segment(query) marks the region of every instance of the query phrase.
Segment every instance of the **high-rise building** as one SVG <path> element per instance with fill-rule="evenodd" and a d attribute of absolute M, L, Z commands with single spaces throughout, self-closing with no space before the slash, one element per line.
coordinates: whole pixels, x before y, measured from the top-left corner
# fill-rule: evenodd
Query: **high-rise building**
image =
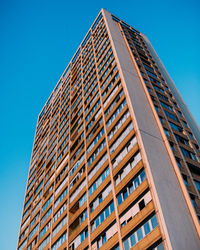
<path fill-rule="evenodd" d="M 200 203 L 199 197 L 200 193 L 200 131 L 190 112 L 146 36 L 111 14 L 102 9 L 56 86 L 39 115 L 35 135 L 18 242 L 18 250 L 27 249 L 53 249 L 116 249 L 154 249 L 195 250 L 200 249 L 199 235 Z"/>

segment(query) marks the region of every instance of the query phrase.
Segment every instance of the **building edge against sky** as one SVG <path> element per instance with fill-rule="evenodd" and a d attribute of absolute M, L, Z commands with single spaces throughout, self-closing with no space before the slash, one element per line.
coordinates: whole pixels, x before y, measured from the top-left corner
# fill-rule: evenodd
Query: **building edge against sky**
<path fill-rule="evenodd" d="M 39 117 L 35 137 L 19 236 L 18 249 L 49 249 L 63 249 L 69 245 L 69 249 L 97 249 L 101 247 L 105 249 L 128 249 L 136 244 L 141 249 L 155 249 L 159 246 L 168 249 L 200 249 L 199 237 L 200 233 L 198 217 L 200 215 L 199 204 L 200 179 L 199 158 L 199 129 L 188 109 L 146 37 L 108 12 L 102 9 L 70 63 L 66 69 Z"/>

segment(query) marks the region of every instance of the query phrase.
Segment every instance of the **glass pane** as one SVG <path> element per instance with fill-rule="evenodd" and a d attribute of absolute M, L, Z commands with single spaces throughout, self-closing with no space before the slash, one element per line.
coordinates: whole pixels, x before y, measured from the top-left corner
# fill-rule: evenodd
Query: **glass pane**
<path fill-rule="evenodd" d="M 141 228 L 139 229 L 138 229 L 136 233 L 137 233 L 138 241 L 142 240 L 143 239 L 143 235 L 142 228 Z"/>
<path fill-rule="evenodd" d="M 157 219 L 155 214 L 151 219 L 152 227 L 153 229 L 157 227 L 158 225 Z"/>
<path fill-rule="evenodd" d="M 129 247 L 129 243 L 128 238 L 125 242 L 124 240 L 124 250 L 129 250 L 130 248 Z"/>
<path fill-rule="evenodd" d="M 150 231 L 150 227 L 149 222 L 148 222 L 144 224 L 144 228 L 145 234 L 146 236 L 149 232 L 150 234 L 151 229 Z"/>
<path fill-rule="evenodd" d="M 98 217 L 95 222 L 96 224 L 96 229 L 99 225 L 99 217 Z"/>
<path fill-rule="evenodd" d="M 102 244 L 105 244 L 107 240 L 106 239 L 106 235 L 105 233 L 102 237 Z"/>
<path fill-rule="evenodd" d="M 146 178 L 145 171 L 142 171 L 142 172 L 140 175 L 142 183 L 145 179 Z"/>
<path fill-rule="evenodd" d="M 84 240 L 84 233 L 85 232 L 81 233 L 81 242 L 85 241 Z"/>
<path fill-rule="evenodd" d="M 132 234 L 130 237 L 131 243 L 132 248 L 136 243 L 135 234 Z"/>
<path fill-rule="evenodd" d="M 100 215 L 101 223 L 104 221 L 104 212 Z"/>
<path fill-rule="evenodd" d="M 96 183 L 94 183 L 93 188 L 94 192 L 96 189 Z"/>
<path fill-rule="evenodd" d="M 126 188 L 123 192 L 123 198 L 124 200 L 128 197 L 128 193 Z"/>
<path fill-rule="evenodd" d="M 88 236 L 88 230 L 86 230 L 85 233 L 85 238 L 89 237 Z"/>
<path fill-rule="evenodd" d="M 129 186 L 129 193 L 131 194 L 134 190 L 134 188 L 132 182 Z"/>
<path fill-rule="evenodd" d="M 138 177 L 134 180 L 135 188 L 137 188 L 139 186 L 140 182 L 139 181 L 139 177 Z"/>
<path fill-rule="evenodd" d="M 105 213 L 106 219 L 109 215 L 109 207 L 107 207 L 105 211 Z"/>
<path fill-rule="evenodd" d="M 162 242 L 158 247 L 157 245 L 157 250 L 164 250 L 164 247 Z"/>
<path fill-rule="evenodd" d="M 118 204 L 119 206 L 122 202 L 122 195 L 120 193 L 117 197 Z"/>
<path fill-rule="evenodd" d="M 112 202 L 110 206 L 111 214 L 114 210 L 114 203 Z"/>

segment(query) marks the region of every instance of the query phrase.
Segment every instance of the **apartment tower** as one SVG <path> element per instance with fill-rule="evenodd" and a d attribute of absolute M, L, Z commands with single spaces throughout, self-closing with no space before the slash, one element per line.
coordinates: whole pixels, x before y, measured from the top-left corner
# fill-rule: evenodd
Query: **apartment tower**
<path fill-rule="evenodd" d="M 55 250 L 60 249 L 114 249 L 153 249 L 196 250 L 200 249 L 200 230 L 199 226 L 200 212 L 200 130 L 167 72 L 146 36 L 103 9 L 102 9 L 57 84 L 38 117 L 28 178 L 17 249 Z"/>

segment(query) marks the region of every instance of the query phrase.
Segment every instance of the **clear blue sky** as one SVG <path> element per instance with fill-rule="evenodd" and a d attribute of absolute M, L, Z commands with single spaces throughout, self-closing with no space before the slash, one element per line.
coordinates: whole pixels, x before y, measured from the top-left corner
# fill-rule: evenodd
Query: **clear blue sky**
<path fill-rule="evenodd" d="M 126 1 L 110 0 L 93 1 L 29 0 L 0 0 L 0 7 L 0 94 L 1 116 L 0 129 L 1 133 L 0 148 L 0 190 L 1 194 L 0 217 L 0 250 L 12 250 L 16 249 L 17 240 L 20 222 L 31 153 L 37 119 L 39 113 L 55 85 L 101 8 L 103 7 L 147 35 L 189 107 L 198 124 L 200 124 L 200 64 L 199 55 L 200 33 L 200 21 L 199 16 L 200 4 L 199 0 L 181 1 L 172 0 L 164 1 L 138 1 L 130 0 Z"/>

